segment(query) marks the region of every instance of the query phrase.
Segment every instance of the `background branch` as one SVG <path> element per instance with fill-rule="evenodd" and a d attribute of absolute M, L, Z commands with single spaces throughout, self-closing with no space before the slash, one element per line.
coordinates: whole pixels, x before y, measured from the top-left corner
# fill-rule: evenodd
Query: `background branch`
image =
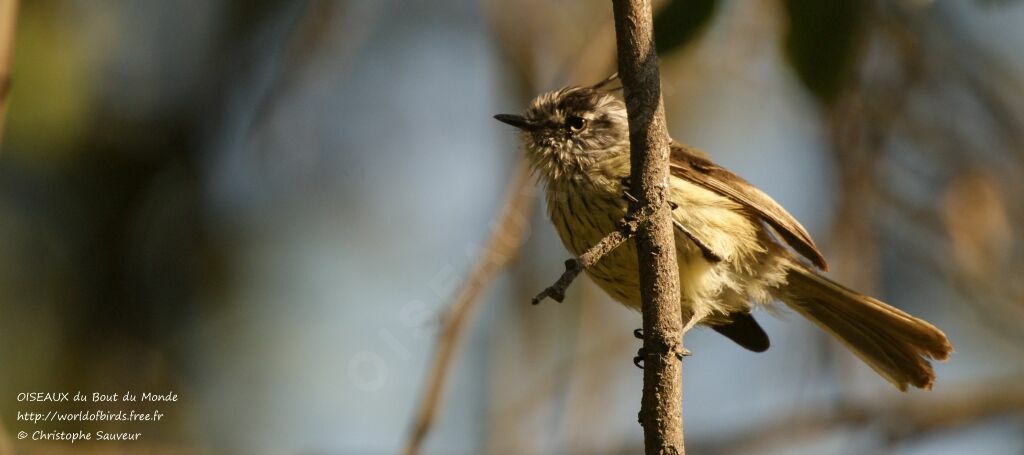
<path fill-rule="evenodd" d="M 644 429 L 645 452 L 649 454 L 683 453 L 681 361 L 675 355 L 681 351 L 683 323 L 680 311 L 680 296 L 671 213 L 668 202 L 669 160 L 669 144 L 654 37 L 652 12 L 650 0 L 613 0 L 619 72 L 622 81 L 628 114 L 631 152 L 632 188 L 637 188 L 638 209 L 651 211 L 653 216 L 650 222 L 641 225 L 636 238 L 641 289 L 644 337 L 644 389 L 639 420 Z"/>
<path fill-rule="evenodd" d="M 493 248 L 486 248 L 477 262 L 452 305 L 438 337 L 436 352 L 430 364 L 430 373 L 425 383 L 420 404 L 415 413 L 415 420 L 404 450 L 407 454 L 419 453 L 442 404 L 442 394 L 461 334 L 467 327 L 468 314 L 476 305 L 482 291 L 510 261 L 512 256 L 516 255 L 524 233 L 516 232 L 516 241 L 503 243 L 510 249 L 503 252 L 504 263 L 493 264 Z M 523 20 L 507 20 L 519 13 L 527 17 L 536 17 L 535 11 L 551 8 L 549 4 L 536 3 L 514 4 L 497 0 L 491 4 L 493 27 L 511 69 L 524 83 L 523 91 L 532 95 L 541 84 L 534 82 L 538 78 L 536 46 L 521 33 L 525 24 L 550 30 L 554 28 Z M 506 210 L 499 214 L 494 222 L 497 227 L 492 236 L 491 245 L 502 235 L 500 227 L 516 221 L 513 217 L 520 215 L 524 221 L 531 217 L 534 201 L 528 169 L 524 159 L 507 191 L 505 207 L 518 207 L 518 210 Z M 604 77 L 605 65 L 587 66 L 592 58 L 585 58 L 568 66 L 558 73 L 571 74 L 568 80 L 575 81 L 597 77 Z M 596 39 L 587 41 L 582 48 L 572 52 L 585 56 L 606 54 L 613 55 L 610 40 Z M 525 33 L 526 37 L 540 37 L 541 33 Z M 499 21 L 494 18 L 506 18 Z"/>
<path fill-rule="evenodd" d="M 535 200 L 530 182 L 530 174 L 525 161 L 521 159 L 507 191 L 503 210 L 497 218 L 489 241 L 450 308 L 438 338 L 435 354 L 410 436 L 403 452 L 410 455 L 420 453 L 425 438 L 432 427 L 439 408 L 451 362 L 470 316 L 477 305 L 480 295 L 500 271 L 517 256 L 524 236 L 528 228 L 525 220 L 529 219 Z"/>
<path fill-rule="evenodd" d="M 702 453 L 758 453 L 770 448 L 786 447 L 808 438 L 821 436 L 845 428 L 872 428 L 889 444 L 912 439 L 931 432 L 966 426 L 987 419 L 1007 415 L 1024 415 L 1024 386 L 1018 381 L 1011 379 L 983 382 L 962 386 L 940 396 L 916 395 L 897 400 L 889 398 L 875 399 L 844 399 L 830 409 L 815 405 L 811 409 L 799 410 L 772 419 L 767 423 L 716 442 L 698 444 Z"/>

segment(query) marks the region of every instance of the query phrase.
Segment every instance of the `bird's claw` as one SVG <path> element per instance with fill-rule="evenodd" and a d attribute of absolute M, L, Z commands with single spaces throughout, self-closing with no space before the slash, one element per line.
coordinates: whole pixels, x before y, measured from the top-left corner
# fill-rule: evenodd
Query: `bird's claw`
<path fill-rule="evenodd" d="M 677 359 L 681 360 L 685 357 L 692 356 L 692 352 L 683 346 L 678 346 L 671 350 Z M 634 365 L 641 369 L 644 369 L 643 363 L 646 350 L 642 347 L 638 349 L 637 354 L 633 359 Z M 642 328 L 638 328 L 633 331 L 634 337 L 641 340 L 644 340 L 644 333 Z"/>
<path fill-rule="evenodd" d="M 639 203 L 639 199 L 632 195 L 628 190 L 624 190 L 623 192 L 623 196 L 630 202 L 636 204 L 634 203 Z"/>

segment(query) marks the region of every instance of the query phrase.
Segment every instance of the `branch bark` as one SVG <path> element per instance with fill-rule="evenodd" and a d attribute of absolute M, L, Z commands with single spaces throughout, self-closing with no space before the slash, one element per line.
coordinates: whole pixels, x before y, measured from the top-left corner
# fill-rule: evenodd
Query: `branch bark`
<path fill-rule="evenodd" d="M 644 335 L 643 348 L 644 368 L 644 389 L 639 419 L 643 429 L 646 454 L 662 454 L 685 453 L 683 444 L 681 362 L 678 356 L 682 352 L 683 317 L 681 313 L 679 286 L 671 211 L 668 203 L 670 141 L 667 131 L 653 31 L 651 0 L 613 0 L 619 73 L 623 86 L 628 115 L 631 150 L 632 187 L 637 189 L 638 209 L 651 211 L 653 219 L 639 227 L 636 238 L 638 248 Z"/>

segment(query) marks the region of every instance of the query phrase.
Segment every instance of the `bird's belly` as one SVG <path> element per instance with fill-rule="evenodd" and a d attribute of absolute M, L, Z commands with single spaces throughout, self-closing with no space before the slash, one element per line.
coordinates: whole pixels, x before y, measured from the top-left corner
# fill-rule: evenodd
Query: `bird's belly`
<path fill-rule="evenodd" d="M 724 315 L 749 309 L 748 300 L 744 292 L 731 292 L 736 286 L 737 276 L 728 264 L 709 262 L 695 245 L 677 229 L 675 239 L 679 270 L 681 306 L 684 311 L 690 312 L 700 320 L 710 315 Z M 578 256 L 616 229 L 617 222 L 625 215 L 627 208 L 626 202 L 620 198 L 589 195 L 582 191 L 564 191 L 553 195 L 549 191 L 548 204 L 550 217 L 564 245 L 573 255 Z M 595 283 L 615 299 L 627 306 L 639 310 L 641 303 L 636 244 L 631 239 L 609 253 L 586 272 Z"/>

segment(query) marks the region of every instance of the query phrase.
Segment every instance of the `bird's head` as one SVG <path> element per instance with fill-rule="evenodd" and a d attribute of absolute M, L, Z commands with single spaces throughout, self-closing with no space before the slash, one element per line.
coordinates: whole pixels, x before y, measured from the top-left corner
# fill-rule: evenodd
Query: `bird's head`
<path fill-rule="evenodd" d="M 534 99 L 524 115 L 501 114 L 494 116 L 498 121 L 520 128 L 527 156 L 535 170 L 550 180 L 575 177 L 589 173 L 589 167 L 612 154 L 628 154 L 628 127 L 626 109 L 623 102 L 611 94 L 603 87 L 613 80 L 614 76 L 596 85 L 584 87 L 573 86 L 542 94 Z"/>

